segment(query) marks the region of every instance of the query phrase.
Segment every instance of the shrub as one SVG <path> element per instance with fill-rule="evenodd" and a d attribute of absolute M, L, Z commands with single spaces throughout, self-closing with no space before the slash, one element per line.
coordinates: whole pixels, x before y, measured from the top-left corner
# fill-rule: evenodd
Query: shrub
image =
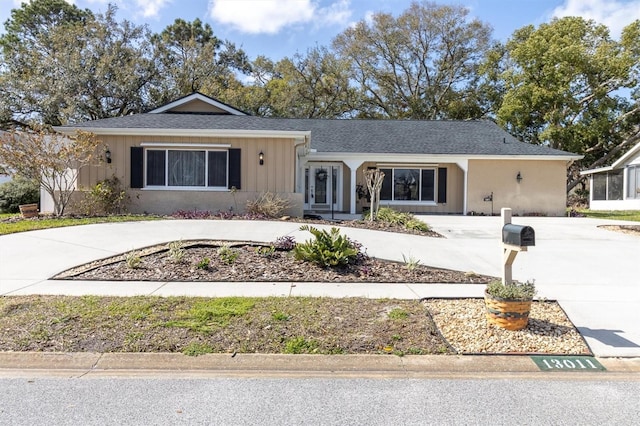
<path fill-rule="evenodd" d="M 83 209 L 86 214 L 119 214 L 125 212 L 130 199 L 123 187 L 120 180 L 115 175 L 110 178 L 100 181 L 86 193 L 85 202 L 86 204 Z"/>
<path fill-rule="evenodd" d="M 196 267 L 199 269 L 204 270 L 208 270 L 210 265 L 210 259 L 207 257 L 205 257 L 196 264 Z"/>
<path fill-rule="evenodd" d="M 167 244 L 168 251 L 168 255 L 172 262 L 177 263 L 181 263 L 183 260 L 186 253 L 184 247 L 184 243 L 181 241 L 174 241 Z"/>
<path fill-rule="evenodd" d="M 262 194 L 254 200 L 248 200 L 246 204 L 246 211 L 248 215 L 264 216 L 268 218 L 277 218 L 282 216 L 287 208 L 291 205 L 289 200 L 281 197 L 279 195 L 269 192 L 267 192 Z"/>
<path fill-rule="evenodd" d="M 125 257 L 125 261 L 127 265 L 130 269 L 137 269 L 140 265 L 142 261 L 141 258 L 137 252 L 134 251 L 128 252 Z"/>
<path fill-rule="evenodd" d="M 40 190 L 38 183 L 32 181 L 22 177 L 16 176 L 11 181 L 0 184 L 0 212 L 9 213 L 17 213 L 19 210 L 19 205 L 26 204 L 38 203 Z"/>
<path fill-rule="evenodd" d="M 178 210 L 172 214 L 172 217 L 179 219 L 207 219 L 211 217 L 212 213 L 206 210 L 205 211 L 191 210 Z"/>
<path fill-rule="evenodd" d="M 409 213 L 399 212 L 388 207 L 381 207 L 377 213 L 376 220 L 381 222 L 399 226 L 412 230 L 427 231 L 429 230 L 429 226 L 425 223 L 415 217 L 413 214 Z M 364 219 L 370 219 L 370 212 L 368 212 L 363 215 Z"/>
<path fill-rule="evenodd" d="M 289 251 L 293 249 L 296 245 L 295 238 L 287 235 L 288 236 L 283 236 L 276 239 L 272 244 L 277 250 L 282 250 Z"/>
<path fill-rule="evenodd" d="M 256 252 L 261 256 L 266 258 L 270 258 L 274 255 L 275 251 L 275 247 L 272 245 L 268 246 L 263 246 L 256 249 Z"/>
<path fill-rule="evenodd" d="M 293 250 L 295 258 L 299 260 L 309 261 L 324 267 L 342 266 L 351 263 L 355 263 L 358 257 L 359 250 L 354 245 L 346 236 L 340 235 L 338 228 L 333 228 L 329 231 L 317 229 L 308 225 L 302 225 L 299 230 L 311 232 L 315 239 L 309 240 L 304 243 L 300 243 L 295 246 Z"/>
<path fill-rule="evenodd" d="M 238 251 L 231 248 L 227 245 L 223 245 L 218 248 L 217 253 L 223 262 L 229 265 L 234 263 L 237 259 L 239 255 Z"/>
<path fill-rule="evenodd" d="M 492 296 L 503 299 L 530 300 L 536 295 L 535 281 L 528 281 L 524 283 L 520 283 L 516 281 L 505 285 L 500 281 L 492 281 L 487 285 L 486 292 Z"/>

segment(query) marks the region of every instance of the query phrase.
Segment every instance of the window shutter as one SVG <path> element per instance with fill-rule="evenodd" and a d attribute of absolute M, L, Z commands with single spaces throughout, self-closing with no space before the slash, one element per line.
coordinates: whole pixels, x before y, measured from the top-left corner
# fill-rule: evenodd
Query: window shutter
<path fill-rule="evenodd" d="M 447 203 L 447 168 L 438 168 L 438 198 L 437 203 Z"/>
<path fill-rule="evenodd" d="M 130 182 L 130 188 L 142 188 L 144 184 L 144 178 L 143 170 L 144 172 L 143 157 L 143 147 L 131 147 L 130 154 L 130 171 L 131 175 Z"/>
<path fill-rule="evenodd" d="M 229 149 L 229 155 L 228 186 L 229 190 L 234 186 L 237 190 L 241 189 L 241 149 Z"/>
<path fill-rule="evenodd" d="M 380 200 L 392 200 L 393 178 L 392 173 L 392 169 L 380 169 L 384 174 L 383 182 L 380 193 Z"/>

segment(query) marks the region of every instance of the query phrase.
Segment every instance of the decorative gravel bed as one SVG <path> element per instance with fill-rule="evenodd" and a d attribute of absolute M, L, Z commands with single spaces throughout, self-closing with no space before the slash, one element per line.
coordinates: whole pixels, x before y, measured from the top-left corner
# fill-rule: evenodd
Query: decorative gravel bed
<path fill-rule="evenodd" d="M 536 301 L 532 303 L 528 327 L 518 331 L 510 331 L 488 324 L 485 318 L 485 307 L 483 299 L 428 299 L 423 302 L 430 313 L 439 331 L 456 352 L 461 354 L 494 353 L 506 354 L 537 353 L 583 355 L 592 355 L 590 350 L 582 337 L 556 302 Z"/>

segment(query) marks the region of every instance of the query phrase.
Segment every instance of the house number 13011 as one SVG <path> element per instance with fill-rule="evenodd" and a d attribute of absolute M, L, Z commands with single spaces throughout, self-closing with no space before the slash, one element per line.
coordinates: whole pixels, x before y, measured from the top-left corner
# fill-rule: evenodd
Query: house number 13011
<path fill-rule="evenodd" d="M 540 369 L 545 371 L 554 370 L 568 370 L 579 371 L 583 370 L 600 371 L 604 371 L 605 369 L 595 358 L 589 357 L 561 357 L 539 356 L 531 356 L 532 360 L 537 364 Z"/>

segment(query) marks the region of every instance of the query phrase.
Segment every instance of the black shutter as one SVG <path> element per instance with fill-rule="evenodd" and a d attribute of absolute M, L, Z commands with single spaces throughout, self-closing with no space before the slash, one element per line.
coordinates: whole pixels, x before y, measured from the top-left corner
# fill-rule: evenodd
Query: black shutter
<path fill-rule="evenodd" d="M 438 198 L 437 203 L 447 203 L 447 168 L 438 168 Z"/>
<path fill-rule="evenodd" d="M 144 176 L 143 151 L 143 147 L 131 147 L 130 154 L 130 171 L 131 175 L 130 182 L 130 188 L 142 188 L 144 184 Z"/>
<path fill-rule="evenodd" d="M 233 187 L 238 190 L 241 189 L 241 149 L 229 149 L 229 155 L 228 186 L 229 190 Z"/>
<path fill-rule="evenodd" d="M 393 174 L 393 169 L 380 169 L 384 174 L 383 182 L 380 193 L 380 200 L 392 200 Z"/>

